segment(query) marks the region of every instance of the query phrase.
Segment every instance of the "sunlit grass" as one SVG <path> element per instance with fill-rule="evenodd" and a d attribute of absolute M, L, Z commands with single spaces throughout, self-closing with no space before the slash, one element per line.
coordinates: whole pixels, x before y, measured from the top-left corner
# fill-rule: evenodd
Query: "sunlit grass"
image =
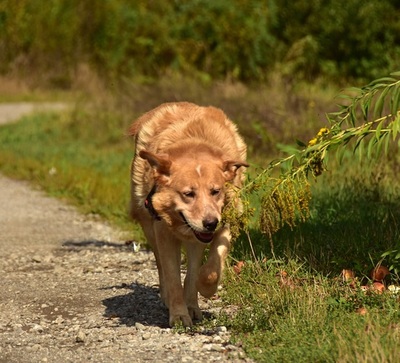
<path fill-rule="evenodd" d="M 84 126 L 86 115 L 77 116 L 70 113 L 61 114 L 47 113 L 42 113 L 24 118 L 16 124 L 2 126 L 0 130 L 0 167 L 3 173 L 16 177 L 30 180 L 43 188 L 52 195 L 65 199 L 77 206 L 85 213 L 92 213 L 97 214 L 125 228 L 132 228 L 132 223 L 128 221 L 127 214 L 129 195 L 129 167 L 132 156 L 132 145 L 123 135 L 122 129 L 119 143 L 111 141 L 116 134 L 102 135 L 100 128 L 104 131 L 104 126 L 99 126 L 97 130 L 93 128 L 94 124 L 89 122 L 83 127 L 81 133 L 76 127 L 78 117 Z"/>
<path fill-rule="evenodd" d="M 230 270 L 227 274 L 227 281 L 223 295 L 229 305 L 226 310 L 235 310 L 234 319 L 231 312 L 224 321 L 222 313 L 220 318 L 233 332 L 235 342 L 241 342 L 252 357 L 258 361 L 267 362 L 392 362 L 399 354 L 400 313 L 397 299 L 389 294 L 381 295 L 373 293 L 367 295 L 356 288 L 352 288 L 341 280 L 329 278 L 314 271 L 309 271 L 305 265 L 297 263 L 293 260 L 288 261 L 268 259 L 263 262 L 245 264 L 239 275 Z M 357 310 L 363 306 L 368 313 L 363 315 Z"/>

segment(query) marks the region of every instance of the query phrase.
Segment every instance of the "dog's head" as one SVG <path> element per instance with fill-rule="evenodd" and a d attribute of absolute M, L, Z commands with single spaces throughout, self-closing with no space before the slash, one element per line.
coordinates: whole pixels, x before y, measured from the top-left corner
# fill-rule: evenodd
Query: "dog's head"
<path fill-rule="evenodd" d="M 157 214 L 177 233 L 190 240 L 195 238 L 201 242 L 208 243 L 212 241 L 219 224 L 225 200 L 225 184 L 234 179 L 240 167 L 248 167 L 247 163 L 243 161 L 225 160 L 222 155 L 204 150 L 180 153 L 156 154 L 143 150 L 138 155 L 147 160 L 152 168 L 156 187 L 156 191 L 152 198 L 152 205 Z"/>

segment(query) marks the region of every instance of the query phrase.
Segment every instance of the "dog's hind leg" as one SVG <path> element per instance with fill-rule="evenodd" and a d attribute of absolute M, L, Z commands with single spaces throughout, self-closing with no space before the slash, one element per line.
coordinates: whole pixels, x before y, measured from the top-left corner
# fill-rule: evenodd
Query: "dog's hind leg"
<path fill-rule="evenodd" d="M 201 295 L 207 298 L 211 297 L 217 291 L 219 282 L 221 278 L 226 258 L 230 248 L 231 235 L 228 227 L 223 227 L 214 238 L 213 242 L 211 244 L 207 261 L 200 269 L 197 284 L 197 288 Z"/>
<path fill-rule="evenodd" d="M 198 320 L 202 320 L 202 313 L 199 307 L 198 302 L 198 292 L 197 288 L 196 283 L 198 277 L 199 271 L 202 261 L 203 255 L 206 245 L 198 243 L 187 243 L 187 259 L 188 261 L 187 272 L 184 283 L 184 293 L 186 304 L 188 308 L 189 314 L 192 319 Z"/>

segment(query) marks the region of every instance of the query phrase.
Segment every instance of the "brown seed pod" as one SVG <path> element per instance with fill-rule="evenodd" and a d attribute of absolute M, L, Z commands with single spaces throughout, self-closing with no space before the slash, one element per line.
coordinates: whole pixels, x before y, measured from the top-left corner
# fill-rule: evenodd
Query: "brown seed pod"
<path fill-rule="evenodd" d="M 371 291 L 372 291 L 378 294 L 382 294 L 384 292 L 385 288 L 385 287 L 382 283 L 378 282 L 374 282 L 371 287 Z"/>
<path fill-rule="evenodd" d="M 238 261 L 233 267 L 234 272 L 238 275 L 240 274 L 245 263 L 243 262 L 245 261 Z"/>
<path fill-rule="evenodd" d="M 371 279 L 374 281 L 383 281 L 386 276 L 390 274 L 390 272 L 388 268 L 384 266 L 380 265 L 382 266 L 378 266 L 371 270 L 370 275 Z"/>
<path fill-rule="evenodd" d="M 361 307 L 357 309 L 356 312 L 357 314 L 362 315 L 366 315 L 368 312 L 366 308 L 365 307 Z"/>
<path fill-rule="evenodd" d="M 355 272 L 353 270 L 347 269 L 343 269 L 341 273 L 341 275 L 343 279 L 343 281 L 347 282 L 352 281 L 355 279 Z"/>

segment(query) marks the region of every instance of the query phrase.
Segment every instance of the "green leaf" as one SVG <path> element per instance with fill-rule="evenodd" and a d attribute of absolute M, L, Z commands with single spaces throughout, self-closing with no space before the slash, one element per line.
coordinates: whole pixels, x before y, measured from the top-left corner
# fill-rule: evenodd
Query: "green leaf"
<path fill-rule="evenodd" d="M 354 152 L 356 152 L 357 149 L 361 146 L 362 146 L 362 145 L 364 138 L 368 135 L 366 134 L 361 134 L 358 138 L 356 142 L 356 144 L 354 148 Z"/>
<path fill-rule="evenodd" d="M 387 251 L 381 254 L 381 257 L 386 257 L 392 254 L 398 250 L 390 250 L 388 251 Z"/>
<path fill-rule="evenodd" d="M 361 109 L 363 113 L 364 120 L 367 120 L 368 118 L 368 114 L 370 105 L 370 101 L 369 101 L 366 103 L 361 105 Z"/>
<path fill-rule="evenodd" d="M 395 115 L 400 108 L 400 84 L 397 84 L 394 88 L 390 102 L 391 103 L 390 108 L 392 115 Z"/>
<path fill-rule="evenodd" d="M 359 93 L 357 94 L 361 93 L 362 89 L 358 87 L 349 87 L 344 90 L 347 92 L 348 92 Z M 354 99 L 354 96 L 350 96 L 346 94 L 343 94 L 346 96 L 352 99 Z"/>
<path fill-rule="evenodd" d="M 349 114 L 350 118 L 350 125 L 354 127 L 356 123 L 357 119 L 357 117 L 355 107 L 351 107 L 350 110 Z"/>
<path fill-rule="evenodd" d="M 388 87 L 384 89 L 379 96 L 375 104 L 374 117 L 376 118 L 381 117 L 385 103 L 386 97 L 391 88 Z"/>
<path fill-rule="evenodd" d="M 396 138 L 399 130 L 400 124 L 400 117 L 397 116 L 392 122 L 390 126 L 392 130 L 392 140 L 394 141 Z"/>
<path fill-rule="evenodd" d="M 387 78 L 385 79 L 381 79 L 374 81 L 369 85 L 369 89 L 374 90 L 388 86 L 388 84 L 386 83 L 381 83 L 384 82 L 386 80 L 390 80 L 390 82 L 395 82 L 398 80 L 391 78 Z"/>
<path fill-rule="evenodd" d="M 376 143 L 376 139 L 371 139 L 368 145 L 367 152 L 367 158 L 370 159 L 372 154 L 374 150 L 374 147 Z"/>
<path fill-rule="evenodd" d="M 296 139 L 296 144 L 301 147 L 306 147 L 307 145 L 305 143 L 298 139 Z"/>
<path fill-rule="evenodd" d="M 375 137 L 378 141 L 379 139 L 381 134 L 381 130 L 383 125 L 383 121 L 382 121 L 380 122 L 379 122 L 377 127 L 376 128 L 375 133 Z"/>
<path fill-rule="evenodd" d="M 388 134 L 387 134 L 385 138 L 385 145 L 384 152 L 386 156 L 388 153 L 390 142 L 390 138 Z"/>
<path fill-rule="evenodd" d="M 375 149 L 376 155 L 377 156 L 378 156 L 381 154 L 382 148 L 384 145 L 385 147 L 384 151 L 386 156 L 387 154 L 389 143 L 387 142 L 391 140 L 390 139 L 388 132 L 384 132 L 377 140 Z"/>

